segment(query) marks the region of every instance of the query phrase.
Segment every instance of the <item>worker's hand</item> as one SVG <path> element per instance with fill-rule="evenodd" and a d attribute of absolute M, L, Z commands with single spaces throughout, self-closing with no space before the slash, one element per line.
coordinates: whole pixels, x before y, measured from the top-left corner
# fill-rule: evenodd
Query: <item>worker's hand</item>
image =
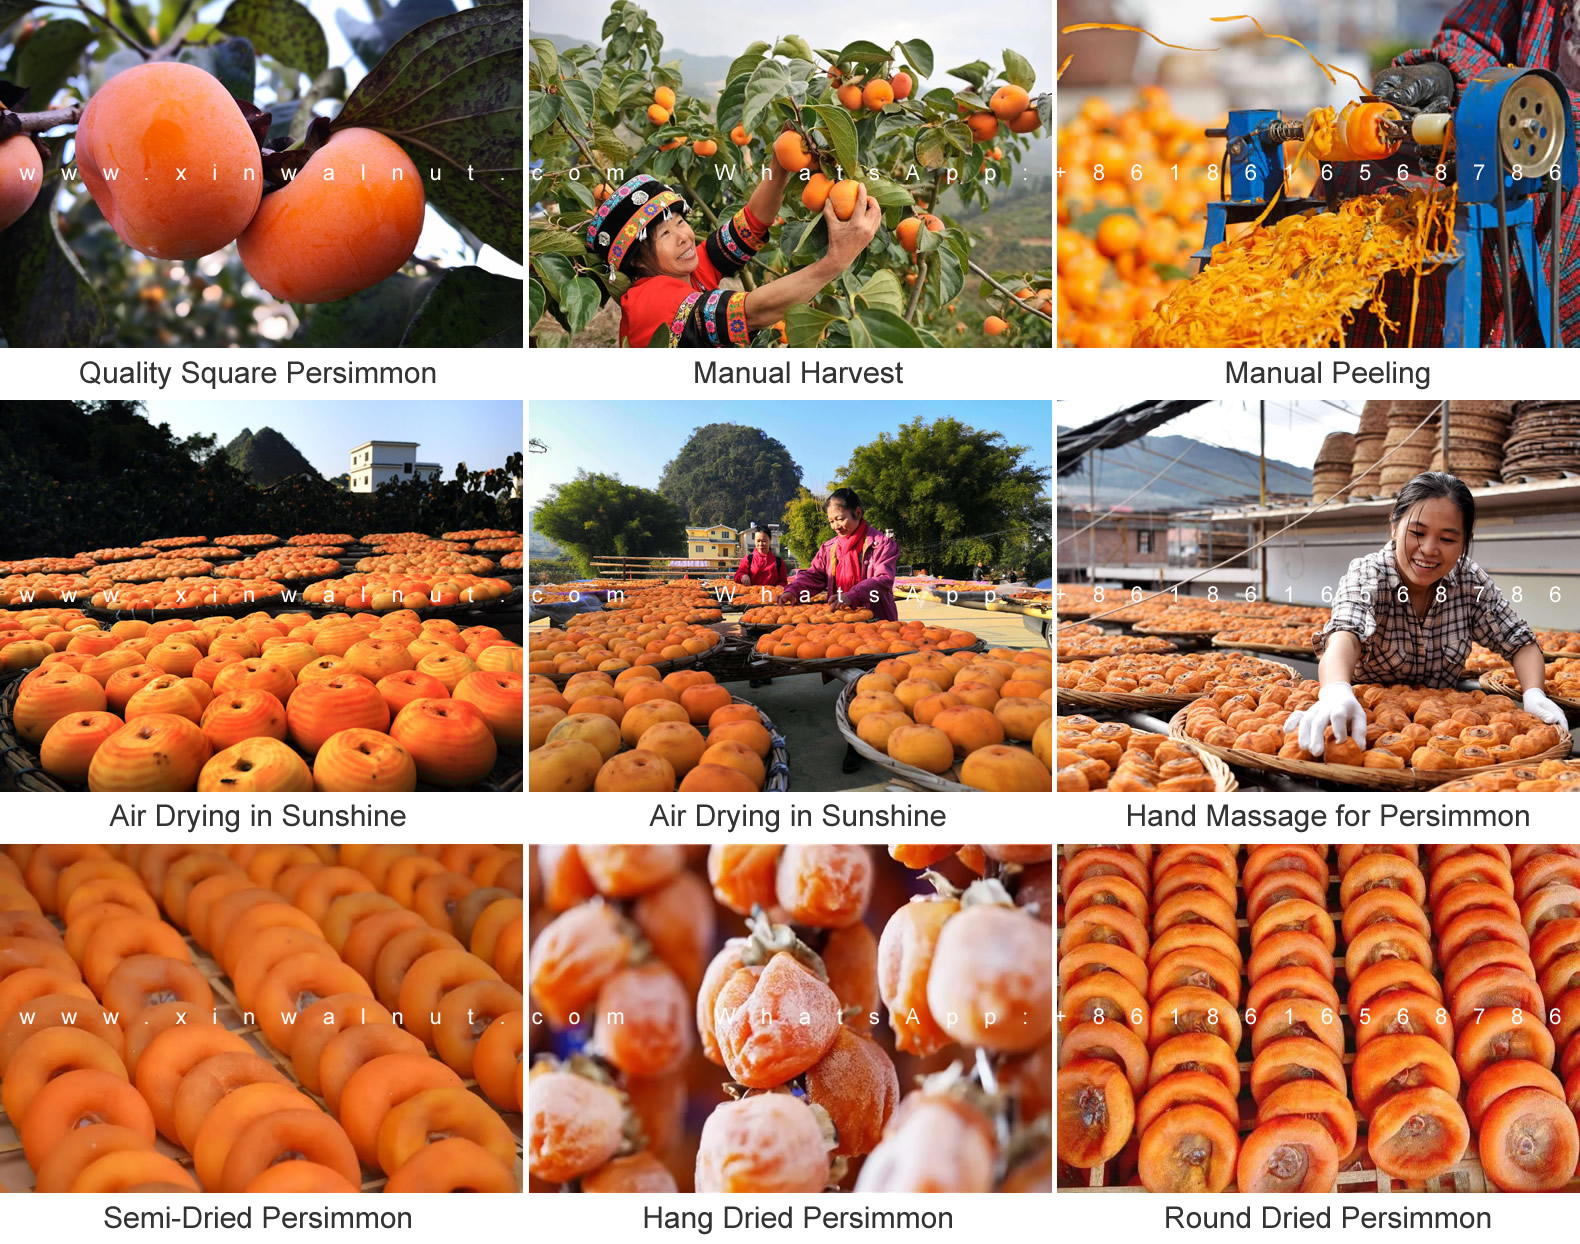
<path fill-rule="evenodd" d="M 1403 107 L 1413 108 L 1421 112 L 1449 112 L 1457 85 L 1452 73 L 1447 66 L 1434 61 L 1417 65 L 1392 67 L 1382 71 L 1374 80 L 1373 92 L 1379 100 Z"/>
<path fill-rule="evenodd" d="M 1542 688 L 1533 687 L 1523 692 L 1523 705 L 1526 711 L 1538 717 L 1545 722 L 1562 730 L 1567 729 L 1567 721 L 1564 711 L 1550 699 Z"/>
<path fill-rule="evenodd" d="M 1350 683 L 1334 682 L 1322 686 L 1316 704 L 1305 710 L 1292 713 L 1285 723 L 1285 733 L 1297 731 L 1302 750 L 1319 759 L 1325 750 L 1325 730 L 1331 726 L 1337 743 L 1353 737 L 1364 746 L 1366 731 L 1366 715 L 1364 709 L 1355 698 Z"/>
<path fill-rule="evenodd" d="M 835 213 L 832 195 L 824 204 L 823 215 L 828 231 L 827 258 L 842 271 L 850 267 L 866 249 L 882 223 L 882 210 L 876 199 L 868 195 L 865 185 L 860 184 L 855 205 L 849 221 L 841 221 Z"/>

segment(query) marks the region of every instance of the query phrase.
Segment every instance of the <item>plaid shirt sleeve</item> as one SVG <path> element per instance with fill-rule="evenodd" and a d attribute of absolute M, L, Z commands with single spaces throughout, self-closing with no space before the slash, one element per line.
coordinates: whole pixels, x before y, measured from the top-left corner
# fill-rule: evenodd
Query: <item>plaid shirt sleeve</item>
<path fill-rule="evenodd" d="M 1478 605 L 1473 614 L 1472 636 L 1477 642 L 1509 658 L 1526 645 L 1536 642 L 1534 633 L 1526 621 L 1517 614 L 1495 585 L 1490 576 L 1474 562 L 1466 574 L 1466 590 L 1474 596 Z"/>
<path fill-rule="evenodd" d="M 1319 657 L 1325 650 L 1328 640 L 1334 633 L 1346 631 L 1356 634 L 1364 644 L 1377 630 L 1375 607 L 1381 587 L 1381 566 L 1375 553 L 1352 561 L 1336 590 L 1329 621 L 1314 637 L 1314 646 Z"/>
<path fill-rule="evenodd" d="M 1546 19 L 1550 28 L 1552 20 L 1550 0 L 1533 5 L 1517 0 L 1466 0 L 1444 18 L 1441 28 L 1429 48 L 1408 51 L 1395 58 L 1395 65 L 1408 66 L 1437 60 L 1450 68 L 1460 85 L 1484 70 L 1501 64 L 1516 62 L 1521 26 L 1527 8 L 1549 10 Z"/>

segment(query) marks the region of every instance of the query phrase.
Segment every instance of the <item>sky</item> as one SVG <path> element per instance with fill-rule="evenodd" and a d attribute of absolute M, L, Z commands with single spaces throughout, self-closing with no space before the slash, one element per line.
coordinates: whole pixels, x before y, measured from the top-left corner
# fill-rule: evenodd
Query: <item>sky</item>
<path fill-rule="evenodd" d="M 799 0 L 792 6 L 747 6 L 715 0 L 648 0 L 643 6 L 662 32 L 666 47 L 698 55 L 736 57 L 752 41 L 772 42 L 784 34 L 801 34 L 814 49 L 838 48 L 862 38 L 881 46 L 918 38 L 930 44 L 935 57 L 934 74 L 924 85 L 964 84 L 943 74 L 948 68 L 978 60 L 1002 66 L 1002 49 L 1009 47 L 1021 55 L 1033 66 L 1039 87 L 1046 89 L 1054 78 L 1052 6 L 1042 0 L 1031 4 L 1021 0 L 984 10 L 958 0 L 914 0 L 902 6 L 863 6 L 844 0 Z M 530 14 L 531 31 L 574 36 L 597 45 L 602 22 L 610 7 L 606 0 L 534 0 Z"/>
<path fill-rule="evenodd" d="M 1267 450 L 1269 457 L 1307 467 L 1314 463 L 1325 437 L 1331 432 L 1356 432 L 1363 400 L 1336 402 L 1301 400 L 1289 402 L 1267 402 Z M 1203 442 L 1256 454 L 1260 446 L 1258 404 L 1254 401 L 1212 401 L 1155 429 L 1151 436 L 1184 435 Z M 1062 427 L 1073 428 L 1085 425 L 1143 398 L 1118 401 L 1062 401 L 1055 403 L 1055 423 Z"/>
<path fill-rule="evenodd" d="M 223 447 L 245 428 L 255 433 L 267 425 L 287 437 L 320 473 L 329 479 L 348 471 L 351 448 L 372 439 L 419 441 L 418 460 L 441 464 L 444 479 L 453 479 L 456 463 L 465 462 L 471 471 L 502 466 L 510 454 L 523 451 L 521 402 L 358 401 L 180 401 L 156 399 L 144 403 L 151 423 L 168 423 L 178 439 L 196 433 L 216 435 Z"/>
<path fill-rule="evenodd" d="M 651 406 L 610 402 L 532 402 L 529 412 L 530 436 L 548 446 L 549 452 L 527 454 L 527 509 L 536 507 L 555 485 L 573 481 L 578 469 L 617 475 L 627 484 L 656 489 L 665 464 L 675 457 L 695 428 L 717 421 L 757 427 L 784 443 L 809 489 L 822 491 L 849 460 L 851 450 L 918 416 L 931 420 L 949 415 L 974 428 L 1002 432 L 1010 444 L 1029 446 L 1028 462 L 1038 467 L 1052 466 L 1052 429 L 1047 402 L 885 402 L 836 404 L 828 402 L 699 402 L 655 420 Z"/>

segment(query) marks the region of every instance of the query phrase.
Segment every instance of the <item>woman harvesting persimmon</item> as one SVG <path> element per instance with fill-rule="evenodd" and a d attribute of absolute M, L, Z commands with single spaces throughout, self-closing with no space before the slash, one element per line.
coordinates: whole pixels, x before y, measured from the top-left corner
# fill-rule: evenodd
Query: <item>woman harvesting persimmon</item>
<path fill-rule="evenodd" d="M 764 245 L 796 170 L 808 167 L 810 161 L 789 167 L 781 161 L 781 143 L 775 143 L 766 174 L 743 207 L 700 242 L 686 217 L 691 205 L 680 192 L 645 174 L 633 177 L 604 199 L 588 223 L 584 241 L 588 250 L 607 264 L 611 278 L 623 272 L 633 281 L 621 298 L 620 344 L 645 348 L 660 325 L 668 326 L 672 345 L 691 347 L 747 346 L 752 331 L 773 326 L 794 306 L 808 303 L 859 259 L 882 223 L 881 207 L 858 184 L 853 205 L 841 216 L 831 193 L 820 207 L 829 236 L 825 255 L 805 267 L 746 292 L 722 288 L 723 280 L 740 272 Z M 799 140 L 782 147 L 794 163 Z"/>

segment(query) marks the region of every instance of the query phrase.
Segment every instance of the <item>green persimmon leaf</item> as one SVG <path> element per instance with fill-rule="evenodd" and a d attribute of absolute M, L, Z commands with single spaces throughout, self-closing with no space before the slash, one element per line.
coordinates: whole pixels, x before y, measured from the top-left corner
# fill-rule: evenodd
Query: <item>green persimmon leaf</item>
<path fill-rule="evenodd" d="M 404 147 L 423 174 L 424 187 L 430 200 L 499 252 L 519 263 L 523 251 L 523 10 L 510 5 L 486 5 L 431 20 L 398 41 L 356 87 L 332 125 L 337 129 L 362 125 L 382 131 Z"/>
<path fill-rule="evenodd" d="M 471 266 L 449 270 L 440 276 L 415 313 L 400 344 L 404 347 L 427 347 L 450 348 L 486 346 L 519 348 L 523 343 L 521 281 Z"/>
<path fill-rule="evenodd" d="M 424 24 L 455 12 L 454 0 L 402 0 L 399 4 L 389 5 L 373 22 L 364 22 L 341 10 L 336 10 L 336 22 L 360 61 L 370 69 L 377 65 L 392 47 L 408 34 Z"/>
<path fill-rule="evenodd" d="M 929 44 L 919 39 L 902 41 L 900 46 L 907 62 L 924 78 L 931 75 L 934 63 L 934 54 Z"/>
<path fill-rule="evenodd" d="M 41 191 L 27 212 L 0 235 L 0 327 L 11 347 L 88 347 L 98 345 L 111 329 L 96 291 L 60 234 L 52 207 L 59 161 L 52 159 L 45 164 Z"/>
<path fill-rule="evenodd" d="M 914 327 L 905 321 L 900 314 L 878 307 L 869 306 L 858 310 L 849 322 L 851 346 L 861 348 L 920 348 L 922 343 Z"/>
<path fill-rule="evenodd" d="M 8 80 L 30 89 L 31 109 L 47 110 L 54 95 L 76 69 L 82 52 L 94 38 L 92 30 L 84 23 L 58 18 L 48 22 L 34 32 L 26 44 L 14 53 L 6 73 Z"/>
<path fill-rule="evenodd" d="M 597 281 L 589 277 L 579 276 L 572 280 L 561 292 L 560 305 L 565 314 L 569 331 L 574 334 L 584 329 L 602 305 L 601 288 Z"/>
<path fill-rule="evenodd" d="M 317 18 L 298 0 L 233 0 L 218 23 L 218 29 L 228 34 L 244 36 L 258 49 L 289 67 L 297 69 L 315 78 L 328 67 L 328 49 L 327 38 Z"/>

